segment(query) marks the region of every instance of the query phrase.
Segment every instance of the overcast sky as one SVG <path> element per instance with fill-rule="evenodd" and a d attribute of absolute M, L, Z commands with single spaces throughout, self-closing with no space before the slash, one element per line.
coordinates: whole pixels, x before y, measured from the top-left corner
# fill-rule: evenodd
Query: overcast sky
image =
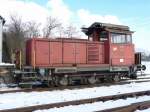
<path fill-rule="evenodd" d="M 20 16 L 22 16 L 22 19 L 25 21 L 33 20 L 41 23 L 44 24 L 46 20 L 46 17 L 49 15 L 53 16 L 57 18 L 62 22 L 64 26 L 66 26 L 70 24 L 73 24 L 79 27 L 79 28 L 84 25 L 88 26 L 94 22 L 102 22 L 127 25 L 132 28 L 130 29 L 135 32 L 133 36 L 133 40 L 135 44 L 136 48 L 142 48 L 146 50 L 150 51 L 150 12 L 149 14 L 150 8 L 150 0 L 0 0 L 0 15 L 2 15 L 6 20 L 8 24 L 9 20 L 9 15 L 15 13 Z"/>

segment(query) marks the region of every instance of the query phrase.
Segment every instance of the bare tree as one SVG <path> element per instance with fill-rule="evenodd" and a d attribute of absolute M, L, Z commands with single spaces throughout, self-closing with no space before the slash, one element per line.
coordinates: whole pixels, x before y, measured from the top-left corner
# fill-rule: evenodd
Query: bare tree
<path fill-rule="evenodd" d="M 10 18 L 10 24 L 6 27 L 8 27 L 7 30 L 6 32 L 5 30 L 5 34 L 6 46 L 8 48 L 9 54 L 9 58 L 11 58 L 12 52 L 12 51 L 16 49 L 24 51 L 23 52 L 24 54 L 25 48 L 25 26 L 24 28 L 25 24 L 24 22 L 23 24 L 21 17 L 20 17 L 16 15 L 11 15 Z M 22 55 L 25 56 L 25 54 Z"/>
<path fill-rule="evenodd" d="M 68 38 L 74 38 L 72 37 L 78 34 L 78 32 L 75 26 L 71 25 L 69 25 L 65 31 L 65 35 L 66 34 Z"/>
<path fill-rule="evenodd" d="M 65 37 L 65 30 L 63 26 L 61 24 L 61 26 L 57 28 L 57 32 L 60 38 Z"/>
<path fill-rule="evenodd" d="M 26 28 L 26 37 L 33 38 L 31 37 L 36 37 L 40 35 L 40 27 L 41 23 L 37 23 L 33 21 L 29 21 L 28 23 L 27 21 Z"/>
<path fill-rule="evenodd" d="M 43 29 L 43 36 L 47 38 L 51 36 L 52 30 L 60 26 L 61 26 L 61 22 L 60 24 L 59 21 L 57 19 L 50 16 L 48 17 L 47 18 L 47 19 L 45 27 Z"/>
<path fill-rule="evenodd" d="M 25 23 L 23 23 L 21 17 L 20 17 L 16 15 L 11 15 L 10 18 L 10 24 L 8 26 L 8 33 L 7 33 L 9 38 L 8 42 L 11 42 L 8 44 L 12 47 L 9 48 L 15 48 L 13 49 L 22 48 L 23 47 L 25 34 L 25 28 L 24 30 Z"/>

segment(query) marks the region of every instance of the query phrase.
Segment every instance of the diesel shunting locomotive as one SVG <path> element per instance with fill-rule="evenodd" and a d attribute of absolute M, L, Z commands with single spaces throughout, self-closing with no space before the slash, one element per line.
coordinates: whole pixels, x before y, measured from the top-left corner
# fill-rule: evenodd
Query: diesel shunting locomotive
<path fill-rule="evenodd" d="M 61 85 L 65 86 L 67 85 L 71 85 L 77 82 L 89 84 L 94 84 L 98 82 L 109 81 L 115 81 L 115 82 L 119 81 L 122 77 L 135 78 L 137 77 L 137 71 L 145 70 L 147 68 L 141 64 L 141 53 L 135 53 L 134 45 L 132 42 L 132 33 L 128 26 L 103 23 L 95 22 L 90 27 L 86 28 L 82 28 L 82 30 L 88 37 L 88 39 L 74 38 L 58 38 L 54 39 L 40 38 L 31 38 L 26 41 L 26 63 L 24 66 L 22 63 L 22 53 L 19 49 L 15 54 L 15 67 L 11 71 L 13 77 L 17 83 L 31 82 L 38 81 L 45 84 L 50 85 L 54 85 L 58 86 Z"/>

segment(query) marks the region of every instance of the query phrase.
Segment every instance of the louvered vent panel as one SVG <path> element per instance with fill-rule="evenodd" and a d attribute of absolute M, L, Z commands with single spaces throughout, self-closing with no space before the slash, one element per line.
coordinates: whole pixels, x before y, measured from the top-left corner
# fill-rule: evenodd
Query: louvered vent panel
<path fill-rule="evenodd" d="M 91 63 L 98 63 L 99 61 L 99 46 L 95 44 L 88 44 L 88 62 Z"/>

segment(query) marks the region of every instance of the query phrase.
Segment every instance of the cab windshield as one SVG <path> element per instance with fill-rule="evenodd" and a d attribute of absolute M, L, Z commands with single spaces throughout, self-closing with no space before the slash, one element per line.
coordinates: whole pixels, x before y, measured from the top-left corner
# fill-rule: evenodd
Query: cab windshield
<path fill-rule="evenodd" d="M 111 33 L 111 42 L 117 44 L 118 43 L 119 44 L 123 44 L 132 43 L 132 38 L 131 34 L 123 34 L 115 33 Z"/>

